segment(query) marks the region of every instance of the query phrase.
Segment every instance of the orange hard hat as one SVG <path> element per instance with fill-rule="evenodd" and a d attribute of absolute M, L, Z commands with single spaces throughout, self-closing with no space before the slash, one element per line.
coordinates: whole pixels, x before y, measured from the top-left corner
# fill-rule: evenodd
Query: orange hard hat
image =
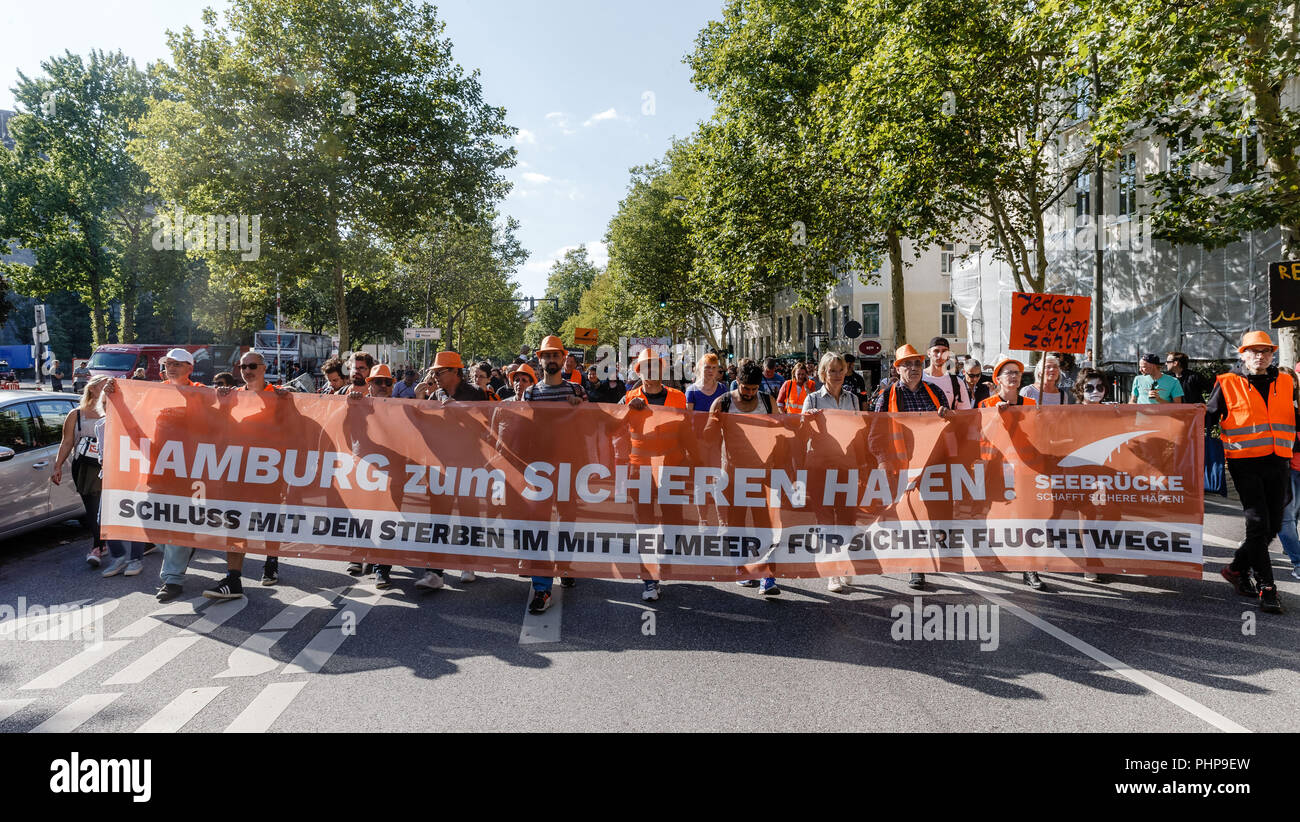
<path fill-rule="evenodd" d="M 1279 348 L 1273 342 L 1266 331 L 1249 331 L 1244 334 L 1241 345 L 1238 349 L 1238 353 L 1242 353 L 1248 348 L 1262 346 L 1269 346 L 1274 352 Z"/>
<path fill-rule="evenodd" d="M 529 364 L 522 364 L 517 369 L 510 373 L 509 380 L 513 384 L 517 377 L 524 376 L 528 376 L 535 384 L 537 381 L 536 373 Z"/>
<path fill-rule="evenodd" d="M 997 362 L 993 368 L 993 376 L 996 380 L 1000 372 L 1003 367 L 1009 364 L 1014 364 L 1018 366 L 1023 374 L 1025 370 L 1024 362 L 1004 355 Z"/>
<path fill-rule="evenodd" d="M 924 359 L 924 355 L 919 352 L 910 344 L 905 344 L 896 350 L 894 362 L 895 365 L 905 360 L 916 358 Z"/>
<path fill-rule="evenodd" d="M 548 351 L 557 351 L 561 353 L 568 354 L 567 350 L 561 338 L 554 335 L 549 335 L 542 340 L 541 344 L 537 350 L 538 354 Z"/>
<path fill-rule="evenodd" d="M 450 368 L 463 369 L 464 365 L 459 353 L 449 350 L 445 350 L 437 353 L 433 367 L 436 369 L 441 368 Z"/>

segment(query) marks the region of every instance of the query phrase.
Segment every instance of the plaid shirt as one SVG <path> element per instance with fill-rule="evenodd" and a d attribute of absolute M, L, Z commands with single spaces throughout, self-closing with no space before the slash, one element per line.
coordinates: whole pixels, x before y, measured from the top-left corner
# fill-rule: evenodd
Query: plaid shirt
<path fill-rule="evenodd" d="M 918 384 L 916 391 L 909 390 L 904 382 L 899 381 L 892 384 L 880 394 L 872 410 L 876 412 L 889 412 L 889 399 L 891 391 L 897 391 L 897 404 L 899 412 L 933 412 L 938 410 L 931 395 L 923 381 Z M 944 407 L 948 407 L 946 397 L 942 391 L 931 386 L 931 390 L 938 396 L 939 403 Z"/>

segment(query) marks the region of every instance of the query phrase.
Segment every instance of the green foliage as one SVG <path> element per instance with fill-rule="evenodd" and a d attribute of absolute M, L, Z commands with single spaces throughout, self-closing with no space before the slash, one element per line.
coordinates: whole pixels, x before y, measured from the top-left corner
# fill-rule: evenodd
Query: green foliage
<path fill-rule="evenodd" d="M 549 274 L 545 297 L 557 299 L 558 303 L 547 301 L 538 303 L 533 318 L 524 331 L 524 343 L 535 349 L 546 335 L 560 334 L 569 318 L 580 313 L 582 296 L 594 283 L 600 271 L 589 259 L 586 246 L 579 246 L 565 252 L 564 256 L 553 264 Z M 568 323 L 570 334 L 565 342 L 572 342 L 572 329 L 576 323 Z"/>

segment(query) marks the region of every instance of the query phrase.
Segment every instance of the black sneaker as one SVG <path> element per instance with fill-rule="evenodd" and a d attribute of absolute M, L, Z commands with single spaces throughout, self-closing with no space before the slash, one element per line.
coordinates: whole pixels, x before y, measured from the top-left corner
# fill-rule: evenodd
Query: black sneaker
<path fill-rule="evenodd" d="M 263 574 L 261 580 L 261 584 L 265 586 L 272 586 L 278 584 L 278 559 L 274 557 L 268 557 L 264 565 Z"/>
<path fill-rule="evenodd" d="M 1234 570 L 1229 566 L 1225 566 L 1220 573 L 1241 595 L 1254 598 L 1258 596 L 1258 591 L 1248 574 L 1243 574 Z"/>
<path fill-rule="evenodd" d="M 1036 590 L 1040 590 L 1044 587 L 1041 578 L 1037 572 L 1028 571 L 1023 573 L 1023 580 L 1026 585 L 1032 589 Z"/>
<path fill-rule="evenodd" d="M 374 572 L 377 589 L 389 589 L 393 584 L 390 575 L 390 571 L 387 567 L 377 566 Z"/>
<path fill-rule="evenodd" d="M 566 588 L 573 588 L 576 584 L 576 579 L 569 577 L 561 577 L 560 580 L 561 587 Z"/>
<path fill-rule="evenodd" d="M 346 570 L 348 574 L 355 577 L 363 575 L 363 565 L 359 562 L 349 562 Z"/>
<path fill-rule="evenodd" d="M 183 591 L 183 585 L 171 583 L 166 583 L 160 587 L 156 595 L 157 602 L 164 603 L 169 602 L 180 597 Z"/>
<path fill-rule="evenodd" d="M 551 602 L 551 595 L 549 591 L 535 591 L 528 610 L 530 614 L 540 614 L 546 611 Z"/>
<path fill-rule="evenodd" d="M 234 574 L 229 574 L 211 588 L 203 592 L 204 596 L 211 599 L 225 600 L 242 598 L 244 596 L 240 577 Z"/>
<path fill-rule="evenodd" d="M 920 590 L 925 586 L 925 575 L 920 573 L 912 573 L 908 583 L 909 587 Z"/>
<path fill-rule="evenodd" d="M 1285 612 L 1280 603 L 1276 585 L 1269 586 L 1260 586 L 1258 590 L 1259 602 L 1259 606 L 1261 611 L 1269 613 L 1275 613 L 1279 614 Z"/>

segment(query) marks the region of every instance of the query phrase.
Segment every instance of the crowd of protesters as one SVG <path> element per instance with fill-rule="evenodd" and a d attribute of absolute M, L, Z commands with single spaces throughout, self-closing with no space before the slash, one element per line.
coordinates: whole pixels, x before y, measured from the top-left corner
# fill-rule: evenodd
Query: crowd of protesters
<path fill-rule="evenodd" d="M 954 411 L 1005 406 L 1080 405 L 1116 402 L 1112 375 L 1088 366 L 1076 369 L 1071 355 L 1046 353 L 1032 366 L 1005 355 L 987 369 L 971 357 L 954 363 L 947 338 L 934 337 L 923 353 L 910 345 L 900 346 L 878 385 L 872 386 L 851 355 L 826 353 L 816 362 L 743 359 L 725 366 L 717 354 L 707 353 L 694 366 L 694 380 L 671 379 L 661 354 L 645 348 L 626 371 L 582 364 L 557 336 L 548 336 L 534 353 L 526 349 L 504 368 L 485 361 L 467 365 L 456 351 L 440 351 L 428 369 L 393 368 L 363 350 L 326 361 L 321 369 L 321 393 L 362 401 L 394 398 L 444 403 L 588 402 L 676 408 L 703 414 L 935 413 L 942 417 Z M 1300 539 L 1296 531 L 1297 498 L 1300 494 L 1300 449 L 1294 449 L 1298 389 L 1294 371 L 1271 364 L 1276 347 L 1264 332 L 1249 332 L 1238 350 L 1241 362 L 1210 384 L 1191 368 L 1185 353 L 1144 354 L 1126 402 L 1141 404 L 1207 402 L 1207 426 L 1220 425 L 1228 466 L 1246 515 L 1246 539 L 1222 575 L 1243 595 L 1258 599 L 1262 611 L 1280 612 L 1267 546 L 1279 533 L 1294 576 L 1300 580 Z M 116 389 L 111 378 L 97 377 L 88 382 L 79 411 L 67 419 L 52 481 L 61 482 L 63 461 L 76 449 L 79 460 L 87 459 L 87 443 L 103 442 L 104 395 Z M 239 377 L 226 371 L 214 377 L 215 390 L 285 391 L 266 382 L 266 361 L 250 351 L 239 362 Z M 164 602 L 180 597 L 193 548 L 165 545 L 158 600 Z M 92 551 L 95 566 L 107 548 L 113 558 L 102 575 L 136 574 L 148 545 L 100 541 L 97 534 Z M 192 387 L 193 355 L 178 347 L 161 359 L 165 383 Z M 226 553 L 227 576 L 203 594 L 218 599 L 242 597 L 242 553 Z M 627 461 L 649 463 L 656 435 L 631 430 Z M 353 562 L 346 569 L 354 576 L 374 574 L 378 588 L 391 587 L 391 566 Z M 534 576 L 530 612 L 541 613 L 549 607 L 553 578 Z M 415 587 L 432 591 L 444 585 L 444 569 L 423 569 Z M 766 597 L 781 594 L 775 578 L 740 581 Z M 265 586 L 279 583 L 279 560 L 267 556 L 261 581 Z M 644 579 L 642 595 L 648 602 L 660 598 L 659 580 Z M 853 585 L 850 577 L 830 577 L 827 589 L 836 594 Z M 1024 572 L 1024 583 L 1037 591 L 1044 587 L 1038 573 Z M 920 590 L 926 583 L 924 574 L 913 573 L 908 584 Z M 98 493 L 86 497 L 87 512 L 98 508 Z M 474 572 L 464 571 L 459 580 L 473 582 Z M 74 462 L 74 473 L 86 471 L 85 462 Z M 93 444 L 88 448 L 97 461 L 103 456 Z M 511 436 L 503 425 L 497 437 Z"/>

